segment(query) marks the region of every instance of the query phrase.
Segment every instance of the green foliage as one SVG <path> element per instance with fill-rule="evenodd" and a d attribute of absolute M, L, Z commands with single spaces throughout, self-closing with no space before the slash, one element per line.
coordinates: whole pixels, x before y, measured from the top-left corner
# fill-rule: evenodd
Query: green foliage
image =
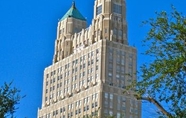
<path fill-rule="evenodd" d="M 140 74 L 140 80 L 136 83 L 135 81 L 131 87 L 136 87 L 136 96 L 139 100 L 145 97 L 147 101 L 152 102 L 151 100 L 155 100 L 154 103 L 158 102 L 160 111 L 165 115 L 171 118 L 173 117 L 179 118 L 183 118 L 186 114 L 186 17 L 181 14 L 172 6 L 172 12 L 169 14 L 164 11 L 160 12 L 161 13 L 156 13 L 156 18 L 148 19 L 150 20 L 143 22 L 147 25 L 151 27 L 144 42 L 148 48 L 144 54 L 152 57 L 153 61 L 147 63 L 141 66 Z M 166 109 L 164 110 L 169 114 L 165 114 L 162 109 Z M 160 105 L 165 105 L 166 102 L 166 107 Z M 163 102 L 164 104 L 159 104 Z"/>
<path fill-rule="evenodd" d="M 13 114 L 17 108 L 14 106 L 17 104 L 19 104 L 19 102 L 22 97 L 19 94 L 20 92 L 21 91 L 16 88 L 13 88 L 11 87 L 12 83 L 8 83 L 10 84 L 5 83 L 2 87 L 1 85 L 0 92 L 0 118 L 3 118 L 9 116 L 12 118 L 13 118 Z"/>

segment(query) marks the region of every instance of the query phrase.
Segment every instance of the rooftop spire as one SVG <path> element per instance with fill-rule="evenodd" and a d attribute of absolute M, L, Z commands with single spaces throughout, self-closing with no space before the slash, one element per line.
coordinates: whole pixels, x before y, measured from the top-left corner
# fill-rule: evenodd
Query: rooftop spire
<path fill-rule="evenodd" d="M 65 20 L 64 19 L 69 17 L 76 18 L 77 19 L 86 21 L 86 20 L 83 16 L 78 10 L 75 5 L 75 0 L 73 0 L 71 8 L 67 11 L 67 13 L 63 16 L 61 20 Z"/>
<path fill-rule="evenodd" d="M 72 7 L 75 8 L 75 1 L 73 0 L 72 3 Z"/>

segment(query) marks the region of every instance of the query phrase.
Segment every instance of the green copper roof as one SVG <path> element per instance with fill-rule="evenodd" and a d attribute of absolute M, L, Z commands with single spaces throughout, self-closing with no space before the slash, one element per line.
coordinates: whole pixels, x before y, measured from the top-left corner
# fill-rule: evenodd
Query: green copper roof
<path fill-rule="evenodd" d="M 64 19 L 69 17 L 76 18 L 77 19 L 86 21 L 86 20 L 78 10 L 75 6 L 75 3 L 73 2 L 72 6 L 62 18 L 61 20 L 65 20 Z"/>

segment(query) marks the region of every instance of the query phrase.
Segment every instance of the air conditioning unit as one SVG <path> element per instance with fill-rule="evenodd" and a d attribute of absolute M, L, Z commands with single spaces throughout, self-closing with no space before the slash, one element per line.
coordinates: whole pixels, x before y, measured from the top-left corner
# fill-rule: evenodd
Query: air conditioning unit
<path fill-rule="evenodd" d="M 87 89 L 89 87 L 86 85 L 84 85 L 84 89 Z"/>
<path fill-rule="evenodd" d="M 92 80 L 89 84 L 92 88 L 93 84 L 93 83 Z"/>
<path fill-rule="evenodd" d="M 72 95 L 72 93 L 67 93 L 67 97 L 71 97 Z"/>
<path fill-rule="evenodd" d="M 64 97 L 66 96 L 62 95 L 60 96 L 60 100 L 62 100 L 66 98 Z"/>
<path fill-rule="evenodd" d="M 77 92 L 76 88 L 74 91 L 73 89 L 73 93 L 77 93 Z"/>
<path fill-rule="evenodd" d="M 54 98 L 53 99 L 53 103 L 56 103 L 57 101 L 56 97 Z"/>
<path fill-rule="evenodd" d="M 46 101 L 45 104 L 45 106 L 49 106 L 50 105 L 49 101 Z"/>
<path fill-rule="evenodd" d="M 80 89 L 76 89 L 77 93 L 81 92 L 80 91 Z"/>
<path fill-rule="evenodd" d="M 85 87 L 83 86 L 81 86 L 81 90 L 85 90 Z"/>
<path fill-rule="evenodd" d="M 93 85 L 94 87 L 97 83 L 95 80 L 93 83 Z"/>

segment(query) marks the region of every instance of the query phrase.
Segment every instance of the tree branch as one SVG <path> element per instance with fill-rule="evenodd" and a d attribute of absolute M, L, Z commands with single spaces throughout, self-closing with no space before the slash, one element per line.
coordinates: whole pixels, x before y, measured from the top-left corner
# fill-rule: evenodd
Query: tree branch
<path fill-rule="evenodd" d="M 163 114 L 170 118 L 174 118 L 173 117 L 169 112 L 165 110 L 161 104 L 156 100 L 154 98 L 148 97 L 141 97 L 137 95 L 135 95 L 136 98 L 140 100 L 145 100 L 149 102 L 154 104 Z"/>

